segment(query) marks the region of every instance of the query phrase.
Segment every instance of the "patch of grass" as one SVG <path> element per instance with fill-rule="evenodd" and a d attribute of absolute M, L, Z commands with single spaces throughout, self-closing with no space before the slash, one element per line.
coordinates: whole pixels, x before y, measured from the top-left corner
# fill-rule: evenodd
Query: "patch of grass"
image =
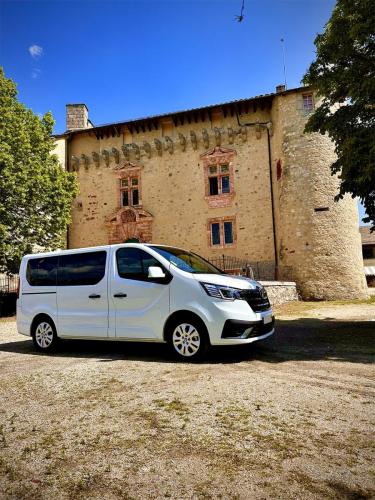
<path fill-rule="evenodd" d="M 368 299 L 348 300 L 324 301 L 293 301 L 280 305 L 274 307 L 276 315 L 288 315 L 305 314 L 309 312 L 314 313 L 316 309 L 319 309 L 325 307 L 345 306 L 356 305 L 375 305 L 375 295 L 371 295 Z"/>
<path fill-rule="evenodd" d="M 181 414 L 185 414 L 190 412 L 188 406 L 179 399 L 177 398 L 176 398 L 171 401 L 167 402 L 166 400 L 161 399 L 157 399 L 153 401 L 158 407 L 163 409 L 168 412 L 174 412 L 181 415 Z"/>

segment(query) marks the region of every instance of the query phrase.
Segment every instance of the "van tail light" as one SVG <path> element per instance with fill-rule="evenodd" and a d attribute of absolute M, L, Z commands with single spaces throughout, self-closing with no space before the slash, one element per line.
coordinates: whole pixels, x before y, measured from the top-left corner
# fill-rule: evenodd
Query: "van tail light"
<path fill-rule="evenodd" d="M 17 298 L 21 297 L 20 296 L 20 278 L 18 275 L 17 284 Z"/>

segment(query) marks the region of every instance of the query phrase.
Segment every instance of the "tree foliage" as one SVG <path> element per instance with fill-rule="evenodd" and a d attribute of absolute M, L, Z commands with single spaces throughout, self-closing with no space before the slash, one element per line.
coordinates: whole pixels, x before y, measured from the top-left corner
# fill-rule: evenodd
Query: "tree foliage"
<path fill-rule="evenodd" d="M 78 191 L 75 175 L 65 172 L 59 164 L 56 156 L 51 153 L 54 147 L 52 132 L 54 121 L 50 112 L 40 118 L 18 101 L 16 86 L 12 80 L 5 77 L 0 67 L 0 272 L 17 273 L 20 261 L 23 255 L 41 247 L 48 250 L 64 246 L 67 225 L 70 221 L 70 212 L 72 200 Z"/>
<path fill-rule="evenodd" d="M 311 65 L 303 79 L 304 83 L 315 87 L 322 98 L 322 103 L 311 116 L 307 123 L 305 131 L 327 133 L 335 143 L 337 159 L 331 166 L 332 174 L 338 174 L 340 178 L 340 187 L 337 199 L 342 198 L 345 193 L 350 193 L 354 197 L 359 197 L 365 207 L 368 217 L 364 219 L 375 227 L 375 6 L 373 0 L 338 0 L 324 32 L 316 37 L 315 42 L 317 53 L 316 59 Z"/>

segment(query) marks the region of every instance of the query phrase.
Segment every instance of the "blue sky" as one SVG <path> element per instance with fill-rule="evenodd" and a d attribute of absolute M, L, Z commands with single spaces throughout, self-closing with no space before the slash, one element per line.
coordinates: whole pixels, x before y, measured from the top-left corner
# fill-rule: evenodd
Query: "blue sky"
<path fill-rule="evenodd" d="M 240 13 L 242 0 L 204 0 L 72 1 L 0 1 L 0 63 L 4 68 L 6 76 L 17 82 L 20 100 L 39 114 L 51 110 L 56 121 L 55 133 L 65 131 L 65 103 L 84 103 L 88 106 L 90 118 L 95 125 L 232 100 L 274 91 L 276 85 L 283 82 L 282 47 L 280 39 L 285 38 L 288 88 L 299 86 L 303 75 L 314 57 L 314 37 L 322 30 L 332 11 L 334 0 L 245 0 L 245 17 L 242 23 L 237 23 L 234 17 Z"/>

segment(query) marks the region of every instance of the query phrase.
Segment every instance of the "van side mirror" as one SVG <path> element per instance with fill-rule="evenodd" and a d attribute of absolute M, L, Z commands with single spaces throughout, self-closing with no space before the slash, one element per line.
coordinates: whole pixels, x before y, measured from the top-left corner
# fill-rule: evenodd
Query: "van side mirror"
<path fill-rule="evenodd" d="M 157 279 L 162 279 L 166 277 L 166 275 L 162 269 L 161 267 L 155 266 L 150 266 L 148 269 L 148 278 Z"/>

